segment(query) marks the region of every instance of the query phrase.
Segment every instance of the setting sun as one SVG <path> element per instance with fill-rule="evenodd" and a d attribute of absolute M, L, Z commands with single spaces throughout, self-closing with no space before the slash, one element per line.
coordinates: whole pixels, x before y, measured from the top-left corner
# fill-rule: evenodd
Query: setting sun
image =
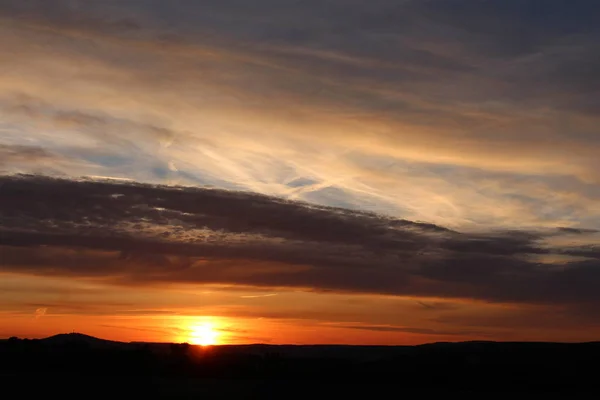
<path fill-rule="evenodd" d="M 203 323 L 192 326 L 190 330 L 190 343 L 196 345 L 200 345 L 205 346 L 218 344 L 219 332 L 215 328 L 213 324 L 209 323 Z"/>

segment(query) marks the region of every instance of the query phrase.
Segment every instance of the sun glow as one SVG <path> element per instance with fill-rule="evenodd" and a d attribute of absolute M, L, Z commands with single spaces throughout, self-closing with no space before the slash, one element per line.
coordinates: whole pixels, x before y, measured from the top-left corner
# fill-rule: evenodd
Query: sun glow
<path fill-rule="evenodd" d="M 193 325 L 190 329 L 190 338 L 189 342 L 192 344 L 206 346 L 218 344 L 219 340 L 219 332 L 215 328 L 214 324 L 210 323 L 198 323 L 200 324 Z"/>

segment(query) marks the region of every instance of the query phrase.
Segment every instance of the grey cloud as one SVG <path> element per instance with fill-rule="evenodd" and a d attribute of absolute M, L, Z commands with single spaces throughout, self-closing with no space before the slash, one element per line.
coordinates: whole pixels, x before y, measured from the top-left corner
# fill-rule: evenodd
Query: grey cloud
<path fill-rule="evenodd" d="M 339 325 L 340 328 L 351 329 L 366 330 L 380 332 L 390 332 L 409 333 L 431 335 L 445 335 L 450 336 L 461 335 L 482 336 L 480 337 L 491 336 L 488 332 L 473 330 L 443 330 L 424 328 L 390 326 L 372 325 L 364 325 L 359 324 L 355 325 Z"/>
<path fill-rule="evenodd" d="M 369 131 L 393 150 L 416 148 L 431 148 L 433 153 L 469 159 L 475 154 L 489 154 L 492 162 L 485 170 L 506 168 L 498 160 L 534 161 L 532 165 L 565 163 L 565 172 L 597 183 L 597 89 L 598 30 L 589 19 L 596 6 L 586 2 L 568 3 L 554 2 L 539 16 L 532 1 L 513 2 L 423 1 L 376 0 L 370 3 L 355 1 L 253 1 L 251 7 L 238 1 L 106 1 L 79 2 L 54 2 L 51 13 L 36 12 L 35 2 L 4 1 L 0 6 L 0 13 L 13 19 L 9 5 L 20 10 L 18 15 L 54 30 L 80 31 L 96 39 L 128 36 L 129 41 L 111 41 L 110 51 L 89 44 L 89 40 L 73 41 L 72 52 L 124 73 L 124 97 L 130 84 L 161 96 L 167 93 L 181 93 L 182 104 L 193 104 L 196 110 L 209 107 L 242 109 L 289 121 L 297 118 L 299 122 L 329 120 L 342 131 L 347 123 L 350 137 Z M 133 174 L 138 179 L 171 179 L 165 165 L 157 166 L 142 162 L 142 156 L 158 154 L 157 142 L 188 141 L 205 134 L 201 128 L 190 135 L 163 127 L 137 124 L 100 115 L 69 110 L 52 110 L 53 123 L 70 124 L 74 131 L 102 140 L 106 150 L 117 153 L 116 159 L 92 159 L 91 163 L 111 164 L 123 174 Z M 112 29 L 110 22 L 122 18 L 133 18 L 139 30 Z M 123 156 L 139 155 L 136 165 L 124 165 Z M 219 95 L 201 96 L 185 97 L 205 91 Z M 305 129 L 306 139 L 320 130 Z M 207 179 L 222 184 L 207 171 Z M 264 131 L 251 133 L 259 138 Z"/>
<path fill-rule="evenodd" d="M 594 233 L 598 233 L 599 231 L 598 230 L 590 229 L 582 229 L 567 227 L 559 227 L 558 230 L 566 233 L 578 235 Z"/>
<path fill-rule="evenodd" d="M 63 110 L 45 102 L 40 99 L 22 95 L 14 95 L 2 104 L 2 109 L 12 116 L 22 117 L 39 122 L 47 122 L 58 128 L 75 129 L 78 134 L 91 134 L 96 139 L 103 140 L 105 145 L 117 146 L 121 149 L 128 147 L 135 147 L 138 142 L 146 143 L 150 140 L 161 143 L 172 143 L 176 138 L 184 135 L 183 133 L 174 131 L 163 127 L 110 116 L 74 110 Z"/>
<path fill-rule="evenodd" d="M 64 170 L 71 168 L 84 167 L 84 163 L 79 161 L 74 157 L 62 153 L 51 151 L 35 145 L 9 144 L 4 144 L 0 143 L 0 173 L 3 174 L 26 171 L 30 173 L 44 173 L 49 174 L 62 175 Z"/>
<path fill-rule="evenodd" d="M 0 0 L 0 17 L 7 17 L 28 22 L 35 22 L 64 27 L 68 29 L 74 28 L 91 31 L 110 31 L 114 33 L 140 30 L 140 26 L 132 17 L 124 17 L 107 14 L 103 14 L 99 8 L 91 2 L 86 3 L 75 0 L 54 0 L 50 2 L 42 0 L 26 0 L 22 1 L 8 0 Z M 110 9 L 109 1 L 102 3 Z M 87 7 L 92 5 L 91 10 Z"/>
<path fill-rule="evenodd" d="M 75 170 L 79 173 L 93 175 L 109 175 L 144 174 L 151 179 L 158 177 L 164 179 L 170 172 L 168 161 L 157 158 L 160 151 L 171 146 L 196 143 L 206 147 L 214 146 L 210 139 L 196 138 L 186 132 L 171 129 L 155 124 L 114 117 L 105 113 L 64 109 L 52 105 L 38 98 L 24 95 L 15 94 L 0 100 L 0 112 L 6 113 L 8 120 L 33 124 L 43 132 L 47 128 L 56 134 L 39 140 L 42 144 L 49 139 L 58 141 L 51 150 L 37 146 L 11 145 L 0 145 L 0 167 L 6 172 L 25 172 L 32 173 L 65 174 Z"/>
<path fill-rule="evenodd" d="M 488 313 L 468 315 L 456 313 L 451 315 L 438 316 L 430 319 L 430 322 L 445 325 L 450 329 L 458 324 L 466 329 L 477 329 L 481 327 L 496 328 L 509 328 L 508 332 L 503 333 L 503 336 L 511 332 L 522 332 L 528 329 L 536 331 L 550 331 L 554 329 L 570 329 L 574 326 L 579 326 L 582 331 L 600 326 L 600 322 L 598 318 L 597 309 L 579 305 L 578 307 L 525 307 L 519 310 L 514 309 L 504 313 Z"/>
<path fill-rule="evenodd" d="M 435 302 L 417 301 L 417 305 L 420 305 L 419 310 L 436 311 L 447 311 L 459 309 L 459 305 L 446 302 Z"/>
<path fill-rule="evenodd" d="M 467 102 L 485 108 L 487 102 L 509 101 L 515 103 L 574 110 L 592 115 L 598 105 L 593 100 L 598 89 L 599 31 L 594 17 L 600 11 L 597 2 L 557 0 L 540 3 L 534 0 L 479 1 L 459 0 L 410 1 L 376 0 L 371 2 L 339 0 L 317 1 L 284 1 L 256 0 L 250 6 L 244 1 L 119 1 L 54 2 L 5 0 L 0 5 L 0 13 L 11 17 L 28 18 L 59 28 L 72 27 L 105 35 L 121 34 L 125 27 L 134 26 L 141 32 L 138 37 L 159 43 L 163 37 L 173 37 L 179 43 L 207 46 L 250 54 L 293 69 L 306 72 L 305 84 L 312 81 L 311 87 L 327 87 L 339 94 L 328 100 L 352 107 L 367 107 L 375 111 L 422 119 L 421 111 L 442 113 L 440 104 Z M 430 102 L 431 109 L 421 110 L 407 109 L 404 102 L 383 96 L 373 99 L 363 90 L 356 91 L 356 86 L 387 88 L 398 93 L 414 95 Z M 280 78 L 267 68 L 263 73 L 265 84 L 285 88 L 290 76 Z"/>
<path fill-rule="evenodd" d="M 433 225 L 391 218 L 369 213 L 317 206 L 250 193 L 187 187 L 155 186 L 130 182 L 66 180 L 37 176 L 5 176 L 1 178 L 0 215 L 2 241 L 0 269 L 25 273 L 90 277 L 124 285 L 152 285 L 171 282 L 237 284 L 264 287 L 293 287 L 324 291 L 378 293 L 396 295 L 479 299 L 484 301 L 584 305 L 592 309 L 599 305 L 600 259 L 591 251 L 583 261 L 564 263 L 559 269 L 527 259 L 531 254 L 563 254 L 568 248 L 547 246 L 544 241 L 548 236 L 565 234 L 559 229 L 549 232 L 513 232 L 461 233 Z"/>
<path fill-rule="evenodd" d="M 31 163 L 49 160 L 55 160 L 60 157 L 40 147 L 33 146 L 0 144 L 0 167 L 1 167 L 15 163 L 23 163 L 21 162 Z"/>

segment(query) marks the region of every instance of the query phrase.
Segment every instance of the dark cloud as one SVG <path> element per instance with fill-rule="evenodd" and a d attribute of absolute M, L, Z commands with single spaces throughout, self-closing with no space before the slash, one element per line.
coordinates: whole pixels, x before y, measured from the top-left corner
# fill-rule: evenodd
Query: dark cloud
<path fill-rule="evenodd" d="M 355 325 L 337 325 L 341 328 L 350 329 L 366 330 L 380 332 L 392 332 L 409 333 L 431 335 L 446 335 L 450 336 L 454 335 L 465 336 L 490 336 L 489 332 L 486 332 L 474 330 L 441 330 L 425 328 L 404 327 L 375 325 L 364 325 L 359 324 Z"/>
<path fill-rule="evenodd" d="M 421 301 L 417 301 L 417 305 L 420 305 L 420 310 L 437 311 L 446 311 L 455 310 L 460 307 L 456 304 L 445 302 L 433 302 Z"/>
<path fill-rule="evenodd" d="M 433 103 L 466 102 L 484 107 L 481 102 L 507 102 L 574 110 L 591 115 L 597 111 L 596 93 L 599 88 L 600 32 L 595 16 L 600 12 L 600 7 L 595 0 L 550 0 L 542 3 L 535 0 L 478 1 L 462 0 L 375 0 L 370 2 L 341 0 L 286 1 L 256 0 L 251 7 L 245 2 L 236 0 L 202 1 L 77 1 L 5 0 L 0 3 L 0 15 L 32 21 L 58 30 L 73 29 L 98 35 L 113 36 L 127 34 L 165 46 L 174 45 L 206 46 L 240 52 L 273 64 L 319 76 L 320 86 L 335 90 L 338 94 L 332 101 L 396 115 L 402 110 L 402 118 L 423 119 L 422 112 L 434 112 L 422 104 L 409 107 L 402 100 L 379 95 L 375 97 L 355 87 L 377 87 L 415 95 Z M 275 78 L 272 70 L 266 70 L 266 81 L 275 86 L 289 86 L 292 78 L 286 75 L 285 83 Z M 438 106 L 430 103 L 429 107 L 441 112 Z M 308 85 L 313 92 L 318 82 Z M 327 79 L 339 83 L 332 87 Z"/>
<path fill-rule="evenodd" d="M 22 175 L 0 177 L 1 270 L 33 274 L 89 277 L 127 285 L 153 285 L 173 282 L 235 284 L 266 287 L 293 287 L 317 290 L 478 299 L 487 301 L 583 305 L 592 309 L 600 304 L 600 258 L 597 245 L 587 246 L 587 258 L 557 265 L 532 261 L 538 255 L 566 254 L 570 248 L 548 246 L 545 239 L 564 234 L 564 228 L 546 232 L 515 232 L 461 233 L 433 225 L 391 218 L 369 213 L 317 206 L 250 193 L 188 187 L 156 186 L 131 182 L 68 180 Z"/>
<path fill-rule="evenodd" d="M 563 232 L 565 233 L 577 235 L 581 235 L 593 233 L 598 233 L 599 231 L 598 230 L 590 229 L 582 229 L 567 227 L 559 227 L 558 229 Z"/>
<path fill-rule="evenodd" d="M 160 329 L 162 328 L 146 327 L 135 327 L 119 325 L 101 324 L 97 326 L 114 329 L 120 329 L 134 331 L 150 333 L 156 333 L 167 336 L 178 335 L 186 332 L 181 329 L 175 327 L 171 327 Z"/>
<path fill-rule="evenodd" d="M 103 13 L 100 8 L 90 3 L 91 9 L 85 6 L 84 2 L 67 0 L 57 0 L 50 2 L 42 0 L 27 0 L 23 1 L 7 0 L 0 0 L 0 17 L 7 17 L 25 22 L 33 22 L 42 23 L 50 25 L 62 26 L 67 29 L 72 29 L 74 28 L 89 31 L 110 31 L 116 33 L 135 31 L 141 28 L 134 18 L 121 16 L 108 13 Z"/>

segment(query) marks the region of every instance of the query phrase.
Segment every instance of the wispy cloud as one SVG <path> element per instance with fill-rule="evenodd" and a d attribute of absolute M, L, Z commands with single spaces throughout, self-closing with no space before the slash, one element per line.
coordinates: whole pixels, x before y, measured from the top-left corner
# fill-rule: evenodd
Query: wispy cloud
<path fill-rule="evenodd" d="M 37 319 L 46 315 L 48 308 L 44 307 L 39 307 L 41 308 L 37 308 L 34 313 L 35 318 Z"/>
<path fill-rule="evenodd" d="M 502 225 L 508 228 L 563 226 L 596 228 L 599 215 L 597 79 L 598 29 L 592 17 L 598 10 L 595 3 L 550 1 L 542 14 L 533 12 L 533 1 L 400 1 L 378 0 L 368 6 L 356 1 L 302 2 L 259 0 L 251 10 L 237 1 L 162 3 L 131 0 L 108 4 L 100 1 L 4 1 L 0 4 L 3 76 L 0 81 L 2 118 L 13 133 L 0 136 L 0 143 L 35 147 L 85 164 L 55 164 L 55 171 L 72 176 L 84 174 L 127 177 L 146 182 L 193 185 L 202 184 L 247 190 L 354 209 L 367 209 L 409 219 L 424 220 L 459 229 Z M 3 164 L 10 171 L 39 172 L 40 160 L 11 159 Z"/>
<path fill-rule="evenodd" d="M 270 297 L 277 296 L 277 293 L 271 293 L 269 294 L 253 295 L 249 295 L 239 296 L 242 298 L 257 298 Z"/>

